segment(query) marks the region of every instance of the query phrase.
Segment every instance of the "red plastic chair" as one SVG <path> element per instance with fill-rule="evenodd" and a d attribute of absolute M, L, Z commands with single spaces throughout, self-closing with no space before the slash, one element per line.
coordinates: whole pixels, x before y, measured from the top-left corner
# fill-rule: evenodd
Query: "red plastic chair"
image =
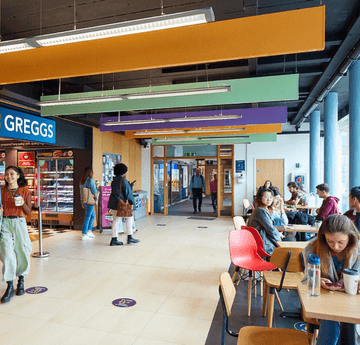
<path fill-rule="evenodd" d="M 263 241 L 259 233 L 255 228 L 246 226 L 241 226 L 241 230 L 246 230 L 252 233 L 257 245 L 257 252 L 260 257 L 270 257 L 271 255 L 267 253 L 264 249 Z"/>
<path fill-rule="evenodd" d="M 248 293 L 248 316 L 250 316 L 251 310 L 251 291 L 253 286 L 252 277 L 252 271 L 270 271 L 276 269 L 277 267 L 271 263 L 264 260 L 258 255 L 258 246 L 251 232 L 250 231 L 234 230 L 229 233 L 229 245 L 231 262 L 233 263 L 235 267 L 238 267 L 249 270 Z"/>

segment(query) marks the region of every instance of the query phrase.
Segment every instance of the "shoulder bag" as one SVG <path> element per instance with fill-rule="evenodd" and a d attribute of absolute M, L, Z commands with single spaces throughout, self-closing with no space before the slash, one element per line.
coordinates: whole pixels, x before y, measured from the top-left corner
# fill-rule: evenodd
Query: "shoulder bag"
<path fill-rule="evenodd" d="M 82 203 L 85 204 L 91 205 L 95 205 L 97 201 L 97 196 L 93 194 L 90 188 L 84 187 L 82 189 Z"/>
<path fill-rule="evenodd" d="M 121 194 L 122 184 L 124 178 L 123 177 L 120 181 L 119 194 L 119 198 L 117 206 L 117 212 L 116 216 L 119 217 L 132 217 L 132 206 L 133 205 L 129 204 L 128 200 L 124 201 L 120 198 Z"/>

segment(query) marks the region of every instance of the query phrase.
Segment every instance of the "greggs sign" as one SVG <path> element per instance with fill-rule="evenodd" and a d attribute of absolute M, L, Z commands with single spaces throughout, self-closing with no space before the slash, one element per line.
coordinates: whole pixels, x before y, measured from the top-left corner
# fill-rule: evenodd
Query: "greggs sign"
<path fill-rule="evenodd" d="M 52 120 L 42 118 L 2 107 L 0 107 L 0 137 L 14 138 L 23 140 L 40 142 L 54 144 L 56 143 L 56 122 Z"/>

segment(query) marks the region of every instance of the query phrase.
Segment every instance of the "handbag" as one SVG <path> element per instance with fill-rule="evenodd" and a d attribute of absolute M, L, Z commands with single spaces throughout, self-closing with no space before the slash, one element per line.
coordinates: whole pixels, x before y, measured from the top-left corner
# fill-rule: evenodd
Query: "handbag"
<path fill-rule="evenodd" d="M 95 205 L 97 201 L 97 199 L 96 195 L 93 194 L 90 188 L 84 187 L 82 189 L 82 200 L 83 204 Z"/>
<path fill-rule="evenodd" d="M 133 205 L 129 204 L 128 200 L 124 201 L 120 198 L 121 194 L 121 192 L 122 182 L 124 178 L 123 177 L 120 181 L 119 196 L 119 198 L 117 206 L 117 212 L 116 216 L 119 217 L 132 217 L 132 206 Z"/>

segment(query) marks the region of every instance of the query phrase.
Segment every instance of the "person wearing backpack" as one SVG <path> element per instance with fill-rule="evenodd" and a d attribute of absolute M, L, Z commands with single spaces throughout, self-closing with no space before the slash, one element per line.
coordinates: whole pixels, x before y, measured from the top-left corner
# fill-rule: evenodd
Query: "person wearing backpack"
<path fill-rule="evenodd" d="M 197 199 L 199 199 L 198 207 L 198 211 L 201 212 L 202 198 L 202 193 L 205 193 L 205 181 L 203 175 L 201 175 L 201 171 L 198 167 L 196 170 L 196 174 L 192 176 L 189 189 L 192 193 L 193 197 L 193 206 L 194 210 L 193 214 L 196 214 L 197 210 Z"/>

